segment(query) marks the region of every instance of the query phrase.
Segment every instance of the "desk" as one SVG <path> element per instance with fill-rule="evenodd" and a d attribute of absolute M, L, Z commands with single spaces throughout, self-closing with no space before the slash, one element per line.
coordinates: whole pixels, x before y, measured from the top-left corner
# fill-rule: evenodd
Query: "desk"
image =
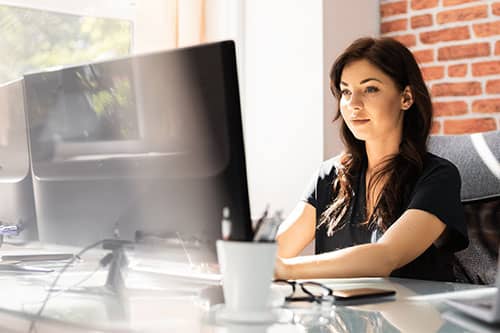
<path fill-rule="evenodd" d="M 373 287 L 395 289 L 397 293 L 395 301 L 351 306 L 334 306 L 327 311 L 320 312 L 305 308 L 280 310 L 280 321 L 272 325 L 240 325 L 217 322 L 215 318 L 216 305 L 211 305 L 210 298 L 205 297 L 207 290 L 219 290 L 214 282 L 168 276 L 162 274 L 130 271 L 127 280 L 127 286 L 130 290 L 122 301 L 108 295 L 68 293 L 53 295 L 43 313 L 43 318 L 37 320 L 36 332 L 171 332 L 229 332 L 233 333 L 254 332 L 258 333 L 305 332 L 456 332 L 467 331 L 460 326 L 443 319 L 442 314 L 449 311 L 443 299 L 492 295 L 496 289 L 482 286 L 392 278 L 331 279 L 319 281 L 335 289 Z M 0 272 L 0 332 L 28 332 L 32 318 L 30 314 L 36 313 L 56 273 L 34 274 L 9 274 Z M 60 286 L 70 286 L 93 270 L 98 259 L 102 257 L 103 250 L 94 250 L 86 257 L 85 261 L 74 266 L 63 275 Z M 496 332 L 495 329 L 466 319 L 470 331 Z M 103 269 L 84 285 L 103 285 L 106 273 Z M 48 250 L 48 246 L 40 246 L 38 250 Z"/>

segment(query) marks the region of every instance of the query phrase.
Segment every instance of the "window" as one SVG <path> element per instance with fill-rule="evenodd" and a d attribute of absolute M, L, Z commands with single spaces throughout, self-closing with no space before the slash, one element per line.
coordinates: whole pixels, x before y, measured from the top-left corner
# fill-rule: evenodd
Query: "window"
<path fill-rule="evenodd" d="M 131 53 L 133 30 L 133 24 L 131 20 L 69 14 L 47 10 L 0 5 L 0 30 L 2 37 L 0 43 L 0 83 L 10 81 L 20 77 L 23 73 L 35 71 L 51 67 L 75 64 L 123 56 Z"/>

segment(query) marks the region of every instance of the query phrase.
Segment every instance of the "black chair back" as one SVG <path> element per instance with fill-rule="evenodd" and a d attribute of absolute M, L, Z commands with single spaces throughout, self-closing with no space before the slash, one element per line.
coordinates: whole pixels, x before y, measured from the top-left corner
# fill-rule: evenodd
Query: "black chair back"
<path fill-rule="evenodd" d="M 462 182 L 461 197 L 465 212 L 470 244 L 466 249 L 456 253 L 455 272 L 458 282 L 462 282 L 478 284 L 494 284 L 497 271 L 498 251 L 500 243 L 500 131 L 466 135 L 432 136 L 429 141 L 428 148 L 430 152 L 447 159 L 455 164 L 460 171 Z"/>

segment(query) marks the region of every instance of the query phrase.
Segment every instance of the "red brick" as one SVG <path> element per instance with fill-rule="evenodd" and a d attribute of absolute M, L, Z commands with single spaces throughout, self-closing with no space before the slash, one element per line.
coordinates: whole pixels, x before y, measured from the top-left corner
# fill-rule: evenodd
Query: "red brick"
<path fill-rule="evenodd" d="M 463 101 L 454 101 L 452 102 L 437 102 L 433 103 L 434 115 L 435 117 L 444 116 L 450 116 L 466 114 L 468 110 L 467 104 Z"/>
<path fill-rule="evenodd" d="M 470 35 L 468 27 L 464 26 L 463 27 L 459 27 L 444 29 L 439 30 L 435 31 L 424 32 L 420 34 L 420 40 L 425 44 L 430 44 L 445 41 L 465 40 L 470 38 Z"/>
<path fill-rule="evenodd" d="M 430 14 L 425 14 L 427 15 L 423 15 L 411 17 L 411 28 L 414 29 L 422 27 L 431 26 L 433 22 L 432 15 Z"/>
<path fill-rule="evenodd" d="M 495 45 L 495 55 L 500 55 L 500 41 L 497 41 Z"/>
<path fill-rule="evenodd" d="M 486 93 L 491 94 L 500 94 L 500 80 L 488 80 L 486 84 Z"/>
<path fill-rule="evenodd" d="M 458 120 L 452 119 L 444 121 L 444 134 L 454 134 L 475 133 L 496 130 L 496 122 L 494 118 L 472 118 L 470 119 L 462 119 Z"/>
<path fill-rule="evenodd" d="M 472 64 L 472 72 L 473 76 L 482 76 L 489 75 L 500 74 L 500 60 L 483 62 Z"/>
<path fill-rule="evenodd" d="M 462 4 L 467 3 L 473 2 L 477 2 L 479 0 L 443 0 L 443 5 L 446 6 L 450 6 Z"/>
<path fill-rule="evenodd" d="M 438 134 L 440 131 L 441 127 L 441 123 L 438 121 L 433 121 L 432 124 L 431 131 L 430 129 L 430 134 Z"/>
<path fill-rule="evenodd" d="M 438 3 L 438 0 L 412 0 L 411 3 L 411 7 L 413 10 L 417 10 L 431 8 L 437 7 Z"/>
<path fill-rule="evenodd" d="M 449 65 L 448 68 L 448 76 L 451 77 L 465 77 L 463 76 L 467 75 L 467 64 L 459 64 L 457 65 Z"/>
<path fill-rule="evenodd" d="M 488 5 L 482 5 L 480 6 L 471 7 L 445 11 L 444 11 L 437 14 L 437 23 L 442 24 L 452 22 L 473 20 L 481 18 L 486 18 L 488 15 Z"/>
<path fill-rule="evenodd" d="M 418 63 L 423 63 L 430 62 L 434 61 L 434 50 L 432 49 L 426 49 L 428 50 L 413 51 L 413 54 Z"/>
<path fill-rule="evenodd" d="M 500 99 L 485 99 L 483 100 L 478 100 L 473 102 L 472 105 L 472 112 L 477 113 L 499 113 L 500 111 Z"/>
<path fill-rule="evenodd" d="M 444 76 L 444 67 L 442 66 L 434 66 L 432 67 L 425 67 L 421 68 L 421 70 L 423 77 L 425 81 L 437 80 L 443 78 Z"/>
<path fill-rule="evenodd" d="M 433 85 L 431 91 L 433 97 L 442 96 L 472 96 L 481 94 L 481 86 L 480 82 L 463 82 L 459 83 L 441 83 Z"/>
<path fill-rule="evenodd" d="M 489 43 L 477 43 L 475 44 L 470 44 L 451 46 L 440 48 L 438 50 L 438 60 L 443 61 L 449 60 L 470 58 L 488 56 L 490 55 L 490 48 Z"/>
<path fill-rule="evenodd" d="M 462 77 L 466 75 L 468 65 L 466 64 L 459 64 L 457 65 L 452 65 L 448 66 L 448 76 L 453 77 Z"/>
<path fill-rule="evenodd" d="M 500 16 L 500 3 L 496 3 L 492 4 L 492 11 L 494 15 Z"/>
<path fill-rule="evenodd" d="M 500 20 L 496 20 L 498 21 L 479 24 L 474 24 L 473 27 L 474 32 L 477 37 L 487 37 L 500 34 Z"/>
<path fill-rule="evenodd" d="M 389 3 L 381 5 L 380 8 L 380 13 L 381 17 L 385 17 L 394 15 L 403 14 L 407 12 L 407 1 L 401 1 L 399 2 Z"/>
<path fill-rule="evenodd" d="M 386 33 L 396 31 L 400 31 L 407 30 L 407 19 L 405 18 L 406 19 L 392 20 L 394 21 L 385 22 L 381 23 L 380 28 L 381 33 Z"/>
<path fill-rule="evenodd" d="M 392 36 L 394 37 L 391 37 L 397 40 L 403 44 L 408 47 L 412 47 L 416 45 L 416 39 L 415 35 L 411 34 L 407 34 L 409 35 Z"/>

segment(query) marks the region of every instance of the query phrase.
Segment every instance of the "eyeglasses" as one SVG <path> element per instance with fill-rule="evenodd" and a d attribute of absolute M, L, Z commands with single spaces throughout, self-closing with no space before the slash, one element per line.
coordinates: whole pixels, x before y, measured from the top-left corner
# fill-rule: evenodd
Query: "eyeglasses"
<path fill-rule="evenodd" d="M 320 283 L 313 281 L 304 281 L 300 282 L 289 280 L 278 279 L 273 282 L 290 288 L 289 294 L 285 298 L 285 302 L 294 302 L 301 301 L 314 302 L 321 303 L 324 298 L 331 297 L 333 293 L 332 289 Z M 302 296 L 296 295 L 297 287 L 298 285 L 302 291 L 306 295 Z"/>

